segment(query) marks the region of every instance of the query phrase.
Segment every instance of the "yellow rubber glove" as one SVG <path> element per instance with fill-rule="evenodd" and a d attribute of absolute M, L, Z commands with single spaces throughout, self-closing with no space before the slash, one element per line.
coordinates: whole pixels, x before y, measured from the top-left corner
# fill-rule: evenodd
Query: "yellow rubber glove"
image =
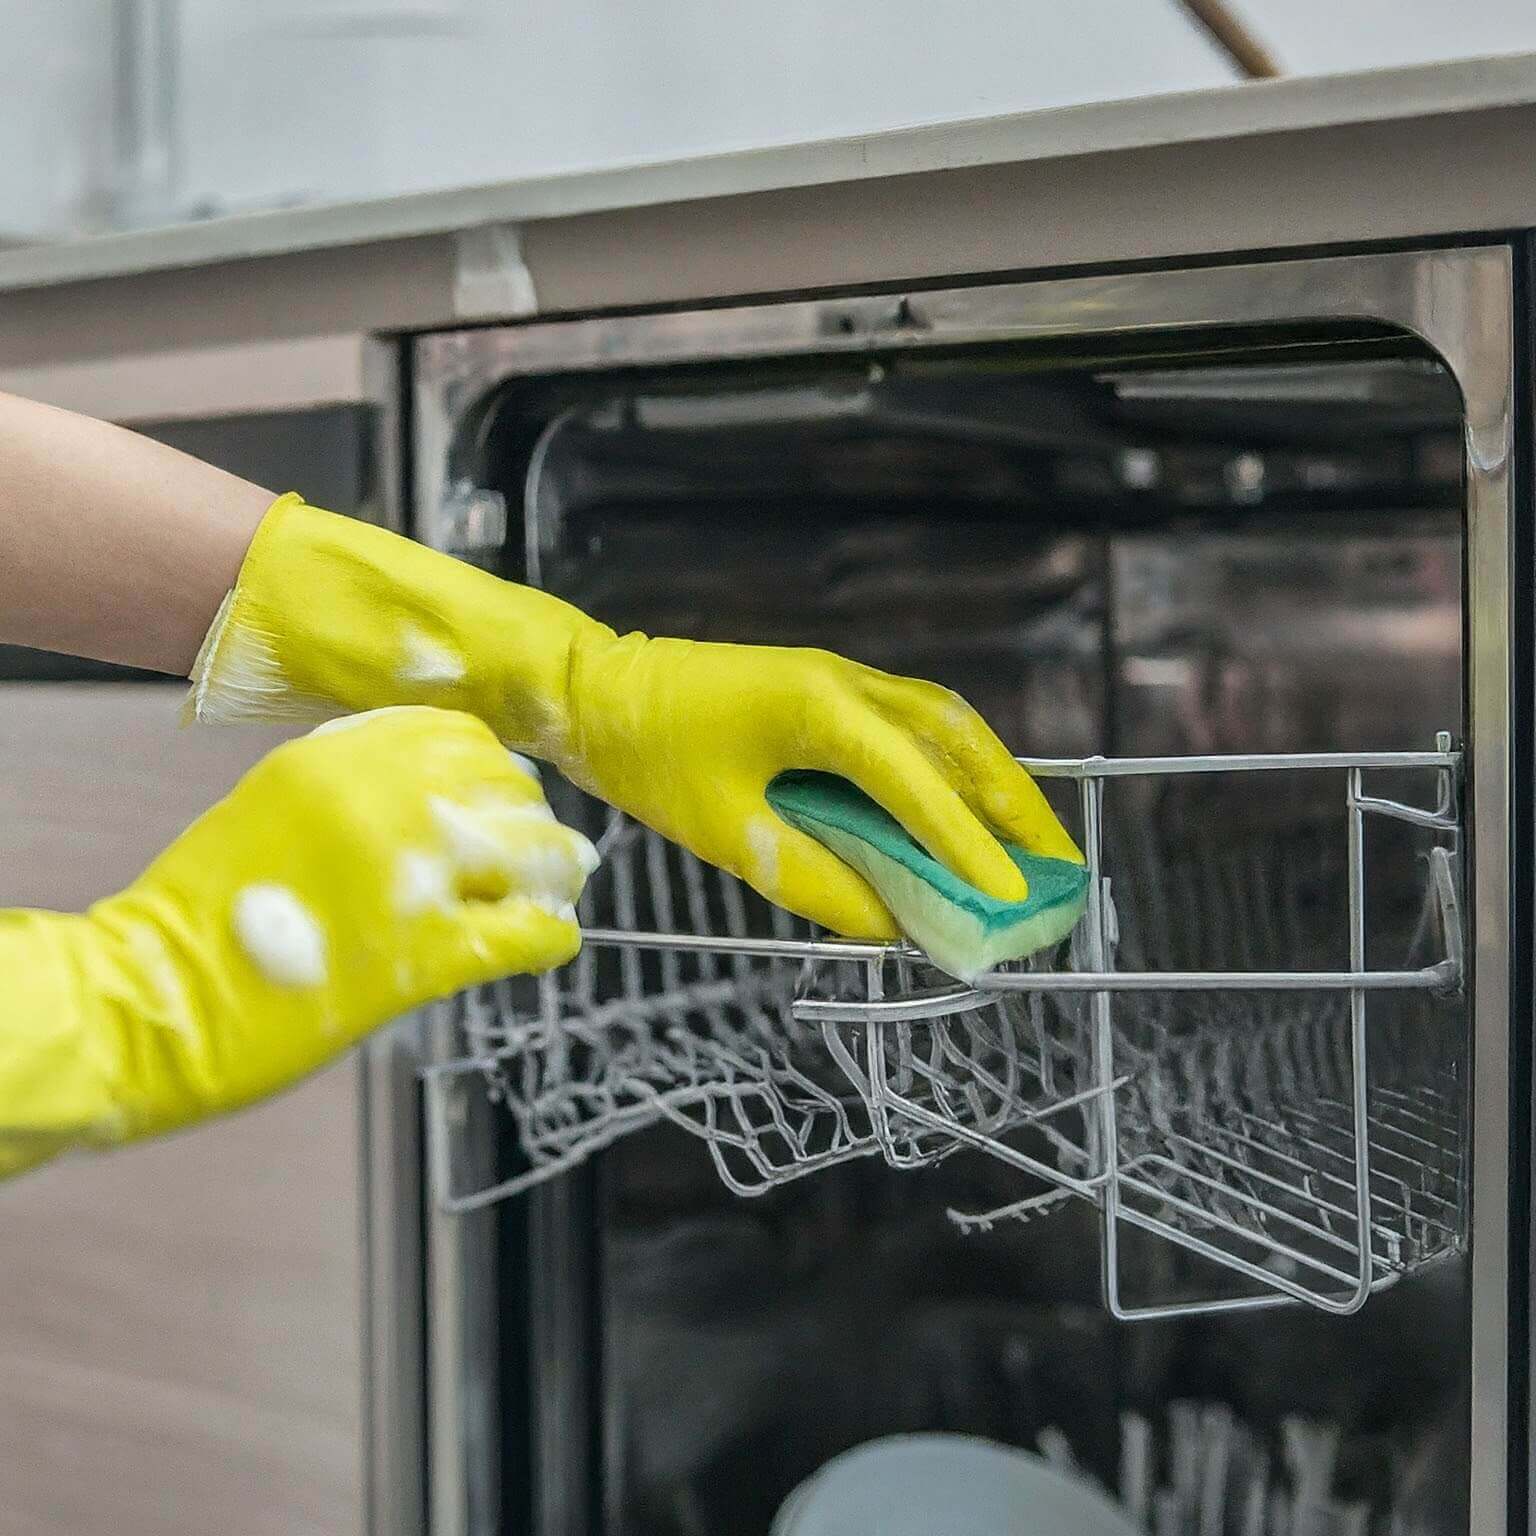
<path fill-rule="evenodd" d="M 79 915 L 17 910 L 0 916 L 0 1172 L 14 1171 L 72 1144 L 100 1145 L 152 1135 L 263 1097 L 332 1059 L 372 1028 L 429 999 L 505 974 L 544 970 L 570 960 L 580 945 L 572 904 L 597 858 L 588 840 L 554 821 L 531 769 L 518 765 L 481 721 L 442 710 L 408 708 L 355 717 L 278 748 L 192 826 L 128 888 Z"/>
<path fill-rule="evenodd" d="M 888 675 L 825 652 L 620 636 L 548 594 L 509 583 L 382 530 L 319 511 L 290 495 L 267 512 L 194 670 L 193 713 L 203 721 L 317 717 L 394 702 L 432 703 L 476 713 L 508 744 L 555 764 L 574 782 L 753 885 L 772 900 L 847 936 L 895 937 L 892 918 L 861 876 L 770 811 L 763 790 L 779 771 L 795 768 L 836 772 L 854 781 L 958 874 L 1000 899 L 1024 899 L 1026 881 L 999 846 L 994 832 L 1042 855 L 1082 858 L 1035 785 L 976 713 L 948 689 Z"/>

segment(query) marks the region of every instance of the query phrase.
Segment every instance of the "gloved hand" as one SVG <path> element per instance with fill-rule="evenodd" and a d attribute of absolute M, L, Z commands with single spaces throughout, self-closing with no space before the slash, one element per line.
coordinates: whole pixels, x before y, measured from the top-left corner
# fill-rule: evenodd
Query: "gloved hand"
<path fill-rule="evenodd" d="M 24 910 L 0 914 L 0 1172 L 14 1171 L 72 1144 L 105 1144 L 151 1135 L 260 1098 L 333 1059 L 369 1030 L 427 1000 L 508 973 L 545 970 L 571 959 L 581 942 L 571 905 L 597 860 L 589 841 L 554 821 L 532 771 L 517 764 L 483 724 L 460 714 L 410 707 L 348 719 L 277 749 L 193 825 L 126 890 L 77 916 Z"/>
<path fill-rule="evenodd" d="M 285 496 L 267 513 L 194 669 L 193 712 L 203 720 L 309 718 L 410 700 L 477 713 L 510 745 L 554 763 L 573 781 L 744 880 L 777 903 L 850 937 L 894 938 L 891 916 L 865 881 L 814 841 L 781 821 L 763 799 L 767 782 L 784 769 L 818 769 L 851 778 L 955 872 L 997 898 L 1022 900 L 1026 881 L 999 847 L 994 832 L 1041 855 L 1082 859 L 1039 791 L 977 714 L 955 694 L 931 684 L 896 678 L 824 652 L 620 636 L 550 595 L 504 581 L 379 529 L 335 517 Z"/>

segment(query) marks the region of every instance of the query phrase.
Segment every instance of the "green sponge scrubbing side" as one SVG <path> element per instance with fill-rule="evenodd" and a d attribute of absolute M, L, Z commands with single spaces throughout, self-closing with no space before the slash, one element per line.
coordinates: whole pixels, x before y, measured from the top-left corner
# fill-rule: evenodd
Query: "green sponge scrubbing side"
<path fill-rule="evenodd" d="M 1028 881 L 1028 895 L 1022 903 L 996 900 L 960 879 L 919 845 L 884 809 L 847 780 L 825 773 L 796 771 L 779 774 L 767 787 L 767 801 L 787 823 L 821 843 L 866 878 L 887 905 L 903 932 L 942 970 L 967 981 L 1001 962 L 1018 959 L 1059 942 L 1073 929 L 1086 904 L 1088 876 L 1084 866 L 1068 861 L 1035 855 L 1011 844 L 1002 845 Z"/>

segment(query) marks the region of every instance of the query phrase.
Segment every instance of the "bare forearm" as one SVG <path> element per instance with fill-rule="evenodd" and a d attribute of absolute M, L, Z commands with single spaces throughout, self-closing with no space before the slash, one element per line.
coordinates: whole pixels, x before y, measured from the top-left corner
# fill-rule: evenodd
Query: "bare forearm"
<path fill-rule="evenodd" d="M 258 522 L 273 499 L 273 493 L 124 429 L 10 396 L 0 395 L 0 642 L 24 644 L 186 676 L 221 600 L 233 583 Z"/>

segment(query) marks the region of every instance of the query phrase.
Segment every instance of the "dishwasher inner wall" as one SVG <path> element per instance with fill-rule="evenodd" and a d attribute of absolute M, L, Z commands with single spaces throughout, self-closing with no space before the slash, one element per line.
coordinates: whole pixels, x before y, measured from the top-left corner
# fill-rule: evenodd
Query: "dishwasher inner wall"
<path fill-rule="evenodd" d="M 1021 756 L 1421 749 L 1463 728 L 1464 533 L 1459 395 L 1437 365 L 1388 345 L 1339 343 L 1216 361 L 1048 365 L 1002 351 L 516 382 L 486 406 L 474 477 L 506 500 L 508 540 L 482 562 L 557 592 L 615 627 L 713 640 L 822 646 L 961 690 Z M 1109 1488 L 1119 1484 L 1127 1412 L 1149 1420 L 1166 1458 L 1179 1402 L 1222 1404 L 1284 1465 L 1285 1420 L 1299 1416 L 1339 1430 L 1336 1495 L 1370 1506 L 1372 1531 L 1465 1532 L 1468 1370 L 1464 1260 L 1440 1262 L 1339 1320 L 1301 1309 L 1123 1326 L 1100 1305 L 1095 1223 L 1086 1208 L 962 1235 L 946 1212 L 1006 1202 L 996 1166 L 974 1153 L 910 1174 L 865 1161 L 832 1169 L 751 1202 L 727 1194 L 698 1144 L 664 1127 L 623 1139 L 581 1171 L 501 1210 L 502 1344 L 513 1406 L 503 1406 L 504 1502 L 544 1531 L 591 1529 L 637 1536 L 756 1536 L 801 1481 L 839 1452 L 883 1435 L 939 1429 L 1072 1456 Z M 1238 897 L 1197 907 L 1167 895 L 1171 923 L 1213 963 L 1243 964 L 1253 909 L 1294 895 L 1298 841 L 1335 811 L 1300 785 L 1265 793 L 1223 780 L 1196 803 L 1148 790 L 1120 813 L 1152 865 L 1132 872 L 1155 901 L 1166 864 L 1240 880 Z M 1136 1290 L 1156 1300 L 1191 1284 L 1189 1259 L 1148 1240 L 1129 1248 Z M 1419 904 L 1380 876 L 1371 905 L 1386 950 L 1405 945 Z M 566 785 L 551 787 L 559 810 L 578 821 L 594 814 Z M 1323 903 L 1303 921 L 1336 921 Z"/>

